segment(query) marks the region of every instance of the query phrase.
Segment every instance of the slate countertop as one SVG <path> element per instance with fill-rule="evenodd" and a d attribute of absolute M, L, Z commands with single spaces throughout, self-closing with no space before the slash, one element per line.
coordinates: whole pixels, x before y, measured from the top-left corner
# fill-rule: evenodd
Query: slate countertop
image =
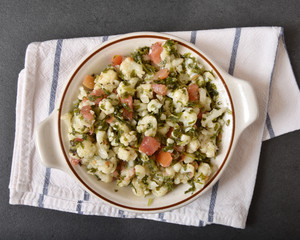
<path fill-rule="evenodd" d="M 8 188 L 13 148 L 15 121 L 15 106 L 18 74 L 23 67 L 26 47 L 31 42 L 62 38 L 109 35 L 140 31 L 176 31 L 255 26 L 283 26 L 287 48 L 298 84 L 300 86 L 300 13 L 300 0 L 286 1 L 259 0 L 247 1 L 195 1 L 161 1 L 108 1 L 44 1 L 34 0 L 30 1 L 4 0 L 0 2 L 0 48 L 1 90 L 0 98 L 1 118 L 0 133 L 1 139 L 0 150 L 2 166 L 0 170 L 0 223 L 0 239 L 121 239 L 192 239 L 300 239 L 300 208 L 299 175 L 300 145 L 300 130 L 263 142 L 262 147 L 255 189 L 245 230 L 217 225 L 212 225 L 202 228 L 185 226 L 138 219 L 122 219 L 105 217 L 85 216 L 25 206 L 13 206 L 8 204 L 9 193 Z"/>

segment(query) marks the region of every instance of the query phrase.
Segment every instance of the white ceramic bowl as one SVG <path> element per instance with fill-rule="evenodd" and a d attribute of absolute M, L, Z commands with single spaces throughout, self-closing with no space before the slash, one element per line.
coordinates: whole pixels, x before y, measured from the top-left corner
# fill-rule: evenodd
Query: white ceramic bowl
<path fill-rule="evenodd" d="M 180 207 L 193 201 L 215 184 L 225 169 L 229 161 L 239 136 L 243 130 L 253 122 L 258 117 L 258 111 L 257 104 L 254 92 L 252 88 L 247 82 L 234 78 L 218 67 L 203 53 L 193 45 L 179 38 L 166 34 L 150 32 L 137 32 L 117 37 L 102 44 L 80 61 L 71 74 L 61 99 L 58 104 L 59 111 L 55 111 L 45 120 L 40 124 L 36 130 L 36 145 L 41 157 L 42 162 L 48 167 L 60 169 L 74 177 L 86 190 L 99 198 L 116 207 L 128 211 L 150 213 L 162 212 Z M 197 192 L 185 194 L 184 192 L 191 186 L 181 184 L 175 188 L 175 190 L 160 198 L 155 198 L 151 205 L 148 207 L 148 199 L 134 196 L 130 188 L 120 188 L 118 192 L 114 191 L 116 187 L 115 182 L 107 184 L 97 180 L 96 177 L 88 174 L 83 167 L 78 166 L 73 166 L 70 162 L 68 156 L 69 143 L 66 126 L 61 119 L 61 116 L 71 110 L 72 103 L 77 97 L 82 80 L 86 74 L 99 73 L 108 65 L 115 54 L 119 54 L 124 56 L 129 55 L 134 49 L 144 46 L 149 46 L 158 41 L 164 41 L 171 38 L 178 42 L 178 49 L 180 53 L 190 52 L 204 65 L 207 70 L 211 70 L 215 73 L 216 79 L 215 83 L 218 87 L 220 101 L 232 111 L 232 115 L 226 113 L 226 118 L 230 119 L 230 126 L 224 126 L 221 145 L 218 155 L 214 161 L 218 169 L 203 188 Z"/>

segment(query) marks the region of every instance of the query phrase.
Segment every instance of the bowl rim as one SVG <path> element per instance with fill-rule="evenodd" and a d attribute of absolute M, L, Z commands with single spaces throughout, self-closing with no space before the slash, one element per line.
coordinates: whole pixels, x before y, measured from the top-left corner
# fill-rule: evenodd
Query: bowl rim
<path fill-rule="evenodd" d="M 59 103 L 59 109 L 62 109 L 65 97 L 69 87 L 79 70 L 94 56 L 103 50 L 117 43 L 128 40 L 139 38 L 153 38 L 163 40 L 172 39 L 179 44 L 187 48 L 199 56 L 215 71 L 222 83 L 225 89 L 230 102 L 232 114 L 232 127 L 231 138 L 227 152 L 220 166 L 214 174 L 205 185 L 203 188 L 181 200 L 171 204 L 160 207 L 140 207 L 128 206 L 109 199 L 103 196 L 97 192 L 84 181 L 79 175 L 71 164 L 65 149 L 61 132 L 61 111 L 58 111 L 58 129 L 59 142 L 63 155 L 68 167 L 79 182 L 89 191 L 99 198 L 110 204 L 119 208 L 134 212 L 162 212 L 182 206 L 196 199 L 206 190 L 212 187 L 213 183 L 217 181 L 223 172 L 229 160 L 229 155 L 232 153 L 235 136 L 235 125 L 236 121 L 235 116 L 235 111 L 233 101 L 228 87 L 222 75 L 214 63 L 210 60 L 194 45 L 180 38 L 168 34 L 152 32 L 137 32 L 121 35 L 101 44 L 80 60 L 79 63 L 71 73 L 71 77 L 69 77 L 68 82 L 65 87 Z"/>

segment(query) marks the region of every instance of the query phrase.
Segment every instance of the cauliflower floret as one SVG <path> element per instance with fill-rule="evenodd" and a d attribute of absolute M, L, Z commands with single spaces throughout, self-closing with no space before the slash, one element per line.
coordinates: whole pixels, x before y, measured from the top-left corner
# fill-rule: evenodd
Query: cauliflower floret
<path fill-rule="evenodd" d="M 87 133 L 92 124 L 88 122 L 83 118 L 81 114 L 77 115 L 75 114 L 72 119 L 72 125 L 74 128 L 76 132 L 83 133 Z"/>
<path fill-rule="evenodd" d="M 182 167 L 182 163 L 181 162 L 177 162 L 177 163 L 173 165 L 173 168 L 176 173 L 178 173 Z"/>
<path fill-rule="evenodd" d="M 139 197 L 144 196 L 148 194 L 149 194 L 149 189 L 148 191 L 146 186 L 143 182 L 139 182 L 137 178 L 134 178 L 131 183 L 132 185 L 132 190 L 135 195 Z"/>
<path fill-rule="evenodd" d="M 182 168 L 181 167 L 180 173 L 184 174 L 188 173 L 188 177 L 191 178 L 193 177 L 195 172 L 195 167 L 191 164 L 189 163 L 186 165 Z"/>
<path fill-rule="evenodd" d="M 108 160 L 102 160 L 102 159 L 97 161 L 99 165 L 98 170 L 106 174 L 110 174 L 114 172 L 116 170 L 117 164 L 117 159 L 114 157 L 113 157 Z"/>
<path fill-rule="evenodd" d="M 95 85 L 94 89 L 96 90 L 100 89 L 104 89 L 110 92 L 112 92 L 119 84 L 117 73 L 114 70 L 110 69 L 104 72 L 101 72 L 100 76 L 95 78 Z"/>
<path fill-rule="evenodd" d="M 150 99 L 154 98 L 153 97 L 153 92 L 151 86 L 151 84 L 142 84 L 137 87 L 137 97 L 141 99 L 140 100 L 144 103 L 149 103 Z"/>
<path fill-rule="evenodd" d="M 136 151 L 133 149 L 129 147 L 123 148 L 125 147 L 120 147 L 118 151 L 118 154 L 117 155 L 119 159 L 126 161 L 134 161 L 136 159 L 137 155 Z"/>
<path fill-rule="evenodd" d="M 120 142 L 125 146 L 131 145 L 132 144 L 137 141 L 136 133 L 135 131 L 131 131 L 127 133 L 123 133 L 121 137 L 120 138 Z"/>
<path fill-rule="evenodd" d="M 107 143 L 107 135 L 106 131 L 97 131 L 96 135 L 96 139 L 97 143 L 98 153 L 101 158 L 106 159 L 108 158 L 109 145 Z"/>
<path fill-rule="evenodd" d="M 213 120 L 217 118 L 223 114 L 226 110 L 226 108 L 223 108 L 219 109 L 213 109 L 212 111 L 202 115 L 201 125 L 204 127 L 214 128 L 215 124 L 214 125 Z"/>
<path fill-rule="evenodd" d="M 210 142 L 207 143 L 204 147 L 200 148 L 201 152 L 205 153 L 207 157 L 211 158 L 214 157 L 215 157 L 217 149 L 217 147 L 214 143 L 210 141 Z"/>
<path fill-rule="evenodd" d="M 146 174 L 145 169 L 142 165 L 136 165 L 135 168 L 135 173 L 137 177 L 137 179 L 142 180 L 140 179 L 144 178 L 145 174 Z"/>
<path fill-rule="evenodd" d="M 149 136 L 154 137 L 156 133 L 157 129 L 157 121 L 155 117 L 148 115 L 139 120 L 137 127 L 137 131 L 140 133 L 144 133 L 146 135 L 144 136 Z"/>
<path fill-rule="evenodd" d="M 162 186 L 158 188 L 152 190 L 152 192 L 156 197 L 160 197 L 165 195 L 168 191 L 168 188 L 166 186 Z"/>
<path fill-rule="evenodd" d="M 120 68 L 121 71 L 124 76 L 125 79 L 128 80 L 130 79 L 133 73 L 137 76 L 137 77 L 142 78 L 145 73 L 143 70 L 143 69 L 142 65 L 139 64 L 134 61 L 131 57 L 128 57 L 121 63 Z"/>
<path fill-rule="evenodd" d="M 92 158 L 95 154 L 97 150 L 96 146 L 92 142 L 87 140 L 83 140 L 80 145 L 79 145 L 77 149 L 77 153 L 80 158 Z"/>
<path fill-rule="evenodd" d="M 87 93 L 82 85 L 79 89 L 80 93 L 79 91 L 78 99 L 83 100 L 84 97 L 87 97 Z"/>
<path fill-rule="evenodd" d="M 158 127 L 158 130 L 157 130 L 160 134 L 165 135 L 167 134 L 170 128 L 170 127 L 167 123 L 162 126 Z"/>
<path fill-rule="evenodd" d="M 171 95 L 174 104 L 176 108 L 175 112 L 181 112 L 183 106 L 186 106 L 188 104 L 189 98 L 188 93 L 186 88 L 179 88 L 181 89 L 176 89 Z"/>
<path fill-rule="evenodd" d="M 113 180 L 113 176 L 110 174 L 105 174 L 101 172 L 97 171 L 96 173 L 95 171 L 95 175 L 102 181 L 106 183 L 112 182 Z"/>
<path fill-rule="evenodd" d="M 179 120 L 181 122 L 184 124 L 184 127 L 190 127 L 194 125 L 196 123 L 197 119 L 197 115 L 193 109 L 194 108 L 186 108 L 183 112 Z"/>
<path fill-rule="evenodd" d="M 189 135 L 183 134 L 182 134 L 180 138 L 179 146 L 180 145 L 181 146 L 185 146 L 191 141 L 191 137 Z"/>
<path fill-rule="evenodd" d="M 151 100 L 148 104 L 147 107 L 147 108 L 149 112 L 152 112 L 157 114 L 159 111 L 159 110 L 162 106 L 162 104 L 156 99 Z"/>
<path fill-rule="evenodd" d="M 147 104 L 145 103 L 141 103 L 141 101 L 135 99 L 133 103 L 134 108 L 138 114 L 139 116 L 143 117 L 148 114 L 147 108 Z"/>
<path fill-rule="evenodd" d="M 200 147 L 200 143 L 198 139 L 194 139 L 196 140 L 192 140 L 187 146 L 187 152 L 189 153 L 193 153 Z"/>
<path fill-rule="evenodd" d="M 120 176 L 120 180 L 118 180 L 117 184 L 119 187 L 123 187 L 128 186 L 128 185 L 133 177 L 134 175 L 134 169 L 132 168 L 125 168 L 121 171 Z"/>
<path fill-rule="evenodd" d="M 125 83 L 125 81 L 124 81 L 120 83 L 117 89 L 117 92 L 120 97 L 122 97 L 128 95 L 134 95 L 135 91 L 135 88 L 131 86 L 130 85 L 129 83 Z"/>
<path fill-rule="evenodd" d="M 215 80 L 215 78 L 211 72 L 206 71 L 205 73 L 204 71 L 203 77 L 204 75 L 204 80 L 207 81 L 211 81 Z"/>
<path fill-rule="evenodd" d="M 102 99 L 99 103 L 99 108 L 107 115 L 112 114 L 114 112 L 114 108 L 112 104 L 110 99 L 106 98 Z"/>
<path fill-rule="evenodd" d="M 210 111 L 211 109 L 210 104 L 211 106 L 211 98 L 208 96 L 207 91 L 207 90 L 203 88 L 199 88 L 199 96 L 200 96 L 199 100 L 201 105 L 206 111 Z"/>

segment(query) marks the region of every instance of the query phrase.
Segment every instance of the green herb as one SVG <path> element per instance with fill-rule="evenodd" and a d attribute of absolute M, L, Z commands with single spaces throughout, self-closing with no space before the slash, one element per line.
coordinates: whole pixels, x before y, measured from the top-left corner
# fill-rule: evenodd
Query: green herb
<path fill-rule="evenodd" d="M 154 199 L 150 198 L 148 200 L 148 206 L 150 206 L 152 204 L 153 200 Z"/>

